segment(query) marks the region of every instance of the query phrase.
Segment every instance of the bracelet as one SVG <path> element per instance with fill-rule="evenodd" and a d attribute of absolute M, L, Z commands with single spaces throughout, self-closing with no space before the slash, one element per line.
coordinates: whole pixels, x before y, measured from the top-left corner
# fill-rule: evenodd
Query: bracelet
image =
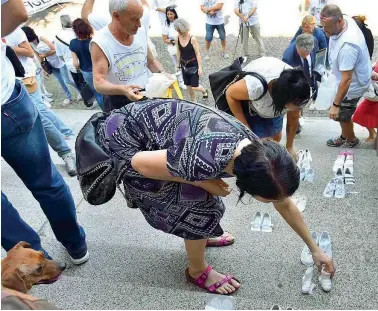
<path fill-rule="evenodd" d="M 334 103 L 333 102 L 333 106 L 334 106 L 338 108 L 342 107 L 340 106 L 342 105 L 338 105 Z"/>

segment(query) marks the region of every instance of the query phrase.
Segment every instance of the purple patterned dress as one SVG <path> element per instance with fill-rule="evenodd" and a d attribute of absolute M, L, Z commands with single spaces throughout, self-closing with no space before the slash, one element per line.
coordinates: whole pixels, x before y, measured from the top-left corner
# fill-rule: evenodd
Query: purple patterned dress
<path fill-rule="evenodd" d="M 222 172 L 230 161 L 239 142 L 246 138 L 253 139 L 257 138 L 251 131 L 234 118 L 223 112 L 182 100 L 170 99 L 157 99 L 130 104 L 113 112 L 99 128 L 98 141 L 107 153 L 126 161 L 122 174 L 126 198 L 129 204 L 139 208 L 150 225 L 159 230 L 187 239 L 202 239 L 222 235 L 223 231 L 219 224 L 224 213 L 225 207 L 220 197 L 215 197 L 200 188 L 186 184 L 148 179 L 133 170 L 130 163 L 132 158 L 137 152 L 167 149 L 168 160 L 167 165 L 169 172 L 173 175 L 192 181 L 230 177 Z"/>

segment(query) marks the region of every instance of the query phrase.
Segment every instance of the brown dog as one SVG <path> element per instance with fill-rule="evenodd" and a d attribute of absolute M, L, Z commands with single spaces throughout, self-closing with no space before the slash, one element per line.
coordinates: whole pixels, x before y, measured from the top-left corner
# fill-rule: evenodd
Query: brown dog
<path fill-rule="evenodd" d="M 31 289 L 33 285 L 40 284 L 49 284 L 58 280 L 61 274 L 65 270 L 66 266 L 65 263 L 46 259 L 43 252 L 34 250 L 29 247 L 32 246 L 24 241 L 20 242 L 7 253 L 7 257 L 2 260 L 1 273 L 1 284 L 6 288 L 15 290 L 24 293 Z"/>

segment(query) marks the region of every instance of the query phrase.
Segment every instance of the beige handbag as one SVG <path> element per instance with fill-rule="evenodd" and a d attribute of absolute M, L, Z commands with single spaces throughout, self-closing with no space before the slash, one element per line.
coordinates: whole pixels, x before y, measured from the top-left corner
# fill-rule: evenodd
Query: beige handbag
<path fill-rule="evenodd" d="M 33 93 L 37 91 L 38 85 L 35 77 L 29 77 L 22 79 L 22 80 L 29 94 Z"/>

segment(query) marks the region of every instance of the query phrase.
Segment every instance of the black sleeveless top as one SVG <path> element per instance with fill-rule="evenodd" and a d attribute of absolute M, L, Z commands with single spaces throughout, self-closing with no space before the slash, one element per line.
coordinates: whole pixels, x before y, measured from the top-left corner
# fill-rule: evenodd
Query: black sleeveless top
<path fill-rule="evenodd" d="M 194 65 L 197 65 L 197 60 L 194 48 L 191 41 L 192 37 L 190 37 L 190 39 L 188 43 L 185 47 L 182 46 L 180 42 L 180 40 L 178 37 L 178 43 L 181 56 L 180 62 L 184 64 L 186 66 L 190 67 Z"/>

